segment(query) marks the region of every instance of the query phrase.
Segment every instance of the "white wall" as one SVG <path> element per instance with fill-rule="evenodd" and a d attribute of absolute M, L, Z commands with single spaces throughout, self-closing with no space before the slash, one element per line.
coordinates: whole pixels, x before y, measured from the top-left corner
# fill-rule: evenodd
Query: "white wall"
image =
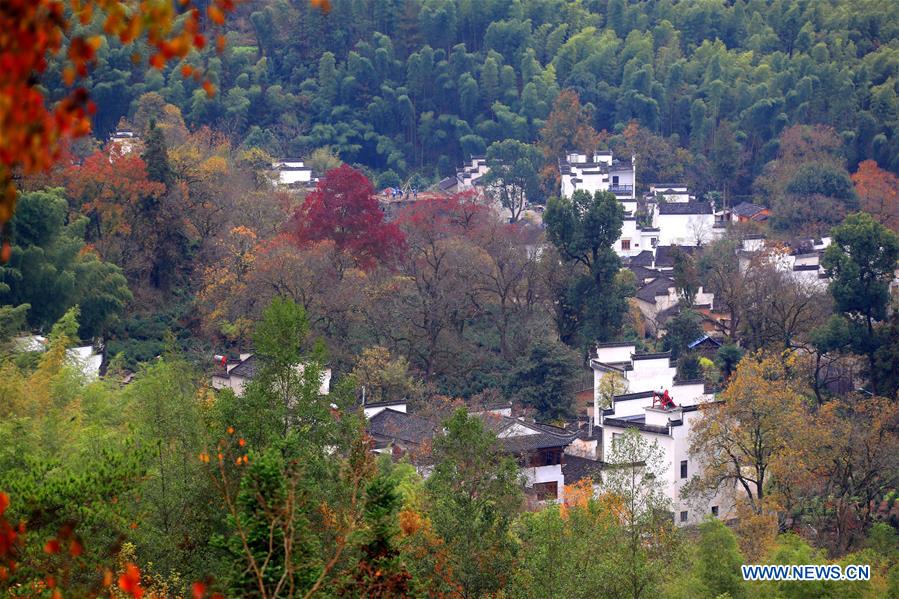
<path fill-rule="evenodd" d="M 369 419 L 387 409 L 389 409 L 400 412 L 405 413 L 407 412 L 407 406 L 405 402 L 397 402 L 399 403 L 388 404 L 384 404 L 368 407 L 363 405 L 364 418 Z"/>
<path fill-rule="evenodd" d="M 528 467 L 520 469 L 524 477 L 528 488 L 538 483 L 557 482 L 557 493 L 558 501 L 562 501 L 564 497 L 564 487 L 565 483 L 561 465 L 549 465 L 551 466 Z"/>
<path fill-rule="evenodd" d="M 707 244 L 713 240 L 714 214 L 693 215 L 675 214 L 661 214 L 655 213 L 652 225 L 660 229 L 658 245 L 697 246 L 697 236 L 701 241 L 701 245 Z"/>
<path fill-rule="evenodd" d="M 626 372 L 629 383 L 629 392 L 634 393 L 642 391 L 649 391 L 667 388 L 671 386 L 676 372 L 676 367 L 671 366 L 668 356 L 659 358 L 634 360 L 632 370 Z"/>

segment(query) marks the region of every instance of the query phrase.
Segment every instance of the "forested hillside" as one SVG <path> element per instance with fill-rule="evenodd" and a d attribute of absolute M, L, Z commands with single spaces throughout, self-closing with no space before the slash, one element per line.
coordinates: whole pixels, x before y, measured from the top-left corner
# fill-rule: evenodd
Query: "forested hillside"
<path fill-rule="evenodd" d="M 183 78 L 180 63 L 159 71 L 131 62 L 132 49 L 113 44 L 100 50 L 100 63 L 87 84 L 98 104 L 95 132 L 102 137 L 115 127 L 120 117 L 141 112 L 134 101 L 151 90 L 179 108 L 191 129 L 205 124 L 228 133 L 235 145 L 258 146 L 277 156 L 298 157 L 330 144 L 344 161 L 407 177 L 417 171 L 428 179 L 449 174 L 466 155 L 483 153 L 492 142 L 509 138 L 534 141 L 559 91 L 571 87 L 592 110 L 593 127 L 615 133 L 632 120 L 683 151 L 684 176 L 700 193 L 730 183 L 745 195 L 764 164 L 776 156 L 778 133 L 792 124 L 827 124 L 837 129 L 851 170 L 866 158 L 899 173 L 899 41 L 899 20 L 890 0 L 839 1 L 775 0 L 676 2 L 670 1 L 582 0 L 577 2 L 522 0 L 336 0 L 327 14 L 304 2 L 253 0 L 239 6 L 222 56 L 210 43 L 204 56 L 189 56 L 189 63 L 203 65 L 220 92 L 210 99 L 197 81 Z M 46 81 L 59 81 L 59 68 Z"/>

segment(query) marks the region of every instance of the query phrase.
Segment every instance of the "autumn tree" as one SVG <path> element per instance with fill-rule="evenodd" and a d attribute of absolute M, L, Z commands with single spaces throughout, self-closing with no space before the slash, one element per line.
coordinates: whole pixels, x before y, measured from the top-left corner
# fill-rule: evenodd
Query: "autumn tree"
<path fill-rule="evenodd" d="M 201 24 L 205 15 L 215 25 L 223 25 L 226 11 L 234 7 L 229 0 L 216 0 L 206 4 L 206 15 L 189 0 L 177 10 L 173 5 L 159 5 L 149 18 L 129 0 L 70 2 L 17 0 L 3 5 L 0 11 L 0 26 L 5 31 L 16 32 L 0 40 L 0 55 L 7 66 L 0 76 L 3 101 L 0 116 L 5 134 L 0 145 L 0 178 L 4 189 L 0 211 L 0 225 L 9 220 L 14 209 L 16 194 L 12 181 L 13 174 L 20 168 L 26 175 L 48 170 L 60 156 L 66 141 L 90 132 L 90 117 L 96 109 L 83 86 L 71 89 L 77 78 L 86 78 L 104 41 L 104 35 L 72 34 L 64 45 L 65 36 L 76 23 L 85 26 L 96 20 L 102 23 L 105 35 L 124 44 L 131 44 L 138 40 L 145 42 L 150 66 L 161 70 L 172 59 L 183 59 L 194 49 L 204 48 L 208 40 Z M 60 53 L 66 49 L 66 64 L 62 73 L 64 82 L 70 88 L 64 98 L 51 108 L 47 107 L 40 76 L 46 71 L 49 57 Z M 202 78 L 200 72 L 185 64 L 181 75 Z M 213 93 L 214 87 L 206 81 L 208 93 Z M 178 28 L 174 26 L 178 15 L 182 15 Z M 224 48 L 224 37 L 220 36 L 219 47 Z"/>
<path fill-rule="evenodd" d="M 857 171 L 851 176 L 861 203 L 861 209 L 873 215 L 875 219 L 899 234 L 899 177 L 888 171 L 881 169 L 874 160 L 865 160 L 859 164 Z"/>
<path fill-rule="evenodd" d="M 475 263 L 478 272 L 477 289 L 487 301 L 485 308 L 491 313 L 493 322 L 499 334 L 499 348 L 504 358 L 508 359 L 521 347 L 521 343 L 515 344 L 515 340 L 524 341 L 525 333 L 520 325 L 535 308 L 537 300 L 537 257 L 531 246 L 538 232 L 528 225 L 503 223 L 496 219 L 479 219 L 479 225 L 473 228 L 468 236 L 483 252 L 484 259 Z"/>
<path fill-rule="evenodd" d="M 763 172 L 755 181 L 755 186 L 769 197 L 782 196 L 798 168 L 806 163 L 831 167 L 843 167 L 845 159 L 842 155 L 842 143 L 834 128 L 824 125 L 795 125 L 784 130 L 779 136 L 777 157 L 766 165 Z"/>
<path fill-rule="evenodd" d="M 544 167 L 541 174 L 546 192 L 555 193 L 559 182 L 558 161 L 564 154 L 566 149 L 575 149 L 590 155 L 599 148 L 602 138 L 592 126 L 592 115 L 589 109 L 581 104 L 578 94 L 573 90 L 563 90 L 556 98 L 553 104 L 553 108 L 540 132 L 540 140 L 539 144 L 544 156 Z"/>
<path fill-rule="evenodd" d="M 899 482 L 899 462 L 896 457 L 899 449 L 899 436 L 896 432 L 899 421 L 899 407 L 894 400 L 876 397 L 841 397 L 825 403 L 803 426 L 796 430 L 797 438 L 786 450 L 784 463 L 776 475 L 788 481 L 798 497 L 795 513 L 821 531 L 822 539 L 836 553 L 843 553 L 860 542 L 865 531 L 875 520 L 877 500 Z"/>
<path fill-rule="evenodd" d="M 63 176 L 71 208 L 89 218 L 88 238 L 104 257 L 124 265 L 126 258 L 135 249 L 126 247 L 141 212 L 141 203 L 156 201 L 165 191 L 165 186 L 159 182 L 150 180 L 144 160 L 139 156 L 132 153 L 124 153 L 117 147 L 111 146 L 104 151 L 95 152 L 86 159 L 83 164 L 65 169 Z"/>
<path fill-rule="evenodd" d="M 830 300 L 822 284 L 795 276 L 777 263 L 782 257 L 780 251 L 776 250 L 755 258 L 746 282 L 741 336 L 746 347 L 754 349 L 763 347 L 789 349 L 809 346 L 811 332 L 821 326 L 831 313 Z"/>
<path fill-rule="evenodd" d="M 380 325 L 376 328 L 391 348 L 398 347 L 410 357 L 410 361 L 425 374 L 426 380 L 440 371 L 446 372 L 456 361 L 451 359 L 459 350 L 461 334 L 467 320 L 477 312 L 477 304 L 471 300 L 477 289 L 479 263 L 486 259 L 484 252 L 465 236 L 483 219 L 491 217 L 484 207 L 473 202 L 465 195 L 416 203 L 401 212 L 397 219 L 405 237 L 407 248 L 399 265 L 401 276 L 394 276 L 376 288 L 376 301 L 366 309 L 374 323 L 393 323 L 393 327 Z"/>
<path fill-rule="evenodd" d="M 300 245 L 329 239 L 334 241 L 338 249 L 348 252 L 361 267 L 369 268 L 380 262 L 389 262 L 396 259 L 403 246 L 403 237 L 398 227 L 392 223 L 387 223 L 375 197 L 372 185 L 362 173 L 346 164 L 328 172 L 319 182 L 315 190 L 307 196 L 302 206 L 298 208 L 293 218 L 297 241 Z"/>
<path fill-rule="evenodd" d="M 702 475 L 688 485 L 689 492 L 701 493 L 714 492 L 722 488 L 735 488 L 755 513 L 762 514 L 770 509 L 768 496 L 776 463 L 791 442 L 791 434 L 799 428 L 805 413 L 805 400 L 801 393 L 801 386 L 795 371 L 795 359 L 786 355 L 757 353 L 743 358 L 717 401 L 700 406 L 701 416 L 694 426 L 690 449 L 691 456 L 703 463 Z"/>
<path fill-rule="evenodd" d="M 366 404 L 384 401 L 402 401 L 415 400 L 422 391 L 421 384 L 412 377 L 409 372 L 409 364 L 403 356 L 393 358 L 386 348 L 375 346 L 363 350 L 361 357 L 357 360 L 351 373 Z"/>

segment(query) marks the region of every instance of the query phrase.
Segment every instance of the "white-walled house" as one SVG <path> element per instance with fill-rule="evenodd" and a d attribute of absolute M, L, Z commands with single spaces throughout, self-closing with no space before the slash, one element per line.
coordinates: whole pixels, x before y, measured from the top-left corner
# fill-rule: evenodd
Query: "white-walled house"
<path fill-rule="evenodd" d="M 632 213 L 636 206 L 635 186 L 636 182 L 636 160 L 633 156 L 627 161 L 621 161 L 614 158 L 612 153 L 607 151 L 598 151 L 590 155 L 575 151 L 568 151 L 564 157 L 559 160 L 559 167 L 561 178 L 561 196 L 570 197 L 575 191 L 583 190 L 592 195 L 597 191 L 610 191 L 625 204 L 625 210 Z M 634 204 L 629 211 L 627 204 Z"/>
<path fill-rule="evenodd" d="M 664 491 L 671 504 L 675 522 L 678 526 L 699 524 L 707 516 L 730 519 L 734 512 L 734 495 L 732 489 L 723 489 L 711 497 L 681 498 L 681 490 L 693 476 L 701 474 L 701 462 L 690 455 L 690 436 L 693 425 L 700 416 L 700 405 L 714 400 L 714 396 L 706 393 L 703 381 L 677 381 L 676 368 L 671 362 L 669 352 L 649 354 L 636 354 L 634 343 L 598 344 L 595 358 L 591 360 L 594 376 L 593 428 L 601 431 L 598 450 L 600 460 L 609 460 L 617 438 L 629 429 L 636 429 L 647 443 L 657 443 L 663 453 L 663 474 Z M 599 389 L 602 377 L 611 371 L 623 379 L 628 392 L 613 396 L 611 406 L 602 406 Z M 676 407 L 663 408 L 654 401 L 654 396 L 667 390 Z"/>
<path fill-rule="evenodd" d="M 103 353 L 99 352 L 91 345 L 86 346 L 70 347 L 66 350 L 66 364 L 80 373 L 86 382 L 92 382 L 99 379 L 103 361 Z M 40 335 L 27 335 L 13 338 L 13 348 L 14 352 L 27 353 L 35 352 L 42 353 L 48 349 L 49 340 L 45 337 Z"/>
<path fill-rule="evenodd" d="M 476 155 L 470 157 L 469 163 L 464 165 L 461 170 L 456 173 L 456 191 L 468 191 L 473 189 L 478 184 L 480 179 L 489 172 L 486 157 L 482 155 Z"/>
<path fill-rule="evenodd" d="M 680 203 L 689 202 L 692 198 L 686 185 L 669 183 L 654 183 L 649 186 L 649 191 L 648 198 L 656 200 L 660 198 L 666 202 Z"/>
<path fill-rule="evenodd" d="M 658 245 L 700 246 L 708 244 L 717 236 L 720 229 L 715 228 L 715 217 L 711 203 L 704 201 L 693 200 L 685 202 L 669 202 L 659 203 L 655 209 L 652 222 L 653 226 L 659 229 Z"/>
<path fill-rule="evenodd" d="M 576 438 L 575 434 L 557 427 L 529 422 L 491 412 L 483 412 L 479 414 L 486 426 L 495 432 L 504 452 L 517 458 L 525 482 L 525 486 L 539 501 L 552 501 L 561 500 L 564 495 L 565 477 L 562 469 L 566 459 L 565 450 Z"/>
<path fill-rule="evenodd" d="M 258 360 L 253 354 L 243 353 L 238 361 L 231 362 L 226 360 L 224 365 L 220 363 L 221 358 L 217 355 L 218 370 L 212 375 L 212 387 L 216 389 L 231 389 L 237 397 L 243 396 L 247 385 L 257 373 L 258 366 Z M 324 368 L 322 372 L 319 393 L 326 396 L 329 392 L 332 373 L 330 368 Z M 305 364 L 297 364 L 295 368 L 301 375 L 305 368 Z"/>
<path fill-rule="evenodd" d="M 662 274 L 657 278 L 638 287 L 635 296 L 635 302 L 649 325 L 650 333 L 661 334 L 666 321 L 664 317 L 680 304 L 681 299 L 673 279 Z M 706 291 L 700 285 L 693 299 L 694 308 L 703 308 L 714 309 L 714 294 Z"/>
<path fill-rule="evenodd" d="M 274 181 L 276 185 L 293 188 L 298 187 L 307 187 L 315 184 L 318 180 L 314 175 L 311 167 L 305 166 L 303 161 L 277 161 L 272 164 L 272 170 L 274 174 Z"/>
<path fill-rule="evenodd" d="M 118 129 L 109 137 L 109 144 L 116 148 L 121 155 L 126 155 L 141 149 L 143 147 L 141 139 L 135 132 L 129 129 Z"/>

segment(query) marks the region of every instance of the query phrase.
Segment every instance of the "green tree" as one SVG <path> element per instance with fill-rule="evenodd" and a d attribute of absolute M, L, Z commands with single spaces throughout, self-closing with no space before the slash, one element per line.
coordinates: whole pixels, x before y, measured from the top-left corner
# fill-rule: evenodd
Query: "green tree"
<path fill-rule="evenodd" d="M 672 359 L 677 359 L 681 354 L 687 351 L 689 344 L 701 337 L 703 333 L 700 323 L 700 318 L 698 314 L 691 310 L 681 310 L 675 317 L 668 321 L 665 327 L 666 331 L 663 339 L 663 350 L 671 352 Z"/>
<path fill-rule="evenodd" d="M 81 305 L 81 323 L 80 335 L 85 338 L 101 335 L 107 332 L 132 296 L 121 270 L 114 265 L 100 260 L 96 254 L 85 250 L 84 238 L 86 219 L 78 218 L 66 224 L 67 203 L 60 189 L 24 193 L 19 199 L 17 212 L 10 224 L 13 240 L 10 262 L 0 267 L 0 305 L 19 306 L 26 304 L 30 306 L 27 315 L 28 324 L 36 328 L 48 328 L 72 305 Z"/>
<path fill-rule="evenodd" d="M 567 285 L 561 291 L 559 301 L 570 312 L 568 319 L 575 324 L 571 332 L 565 332 L 562 337 L 567 344 L 586 347 L 597 341 L 605 341 L 615 336 L 620 329 L 627 306 L 626 299 L 633 291 L 624 279 L 617 276 L 620 266 L 620 260 L 612 248 L 621 231 L 623 220 L 623 208 L 612 193 L 598 192 L 592 197 L 584 191 L 576 191 L 571 198 L 551 198 L 544 215 L 549 239 L 557 249 L 563 262 L 569 266 L 570 274 Z"/>
<path fill-rule="evenodd" d="M 155 121 L 151 121 L 149 132 L 145 141 L 145 149 L 141 157 L 147 165 L 147 173 L 149 180 L 161 183 L 168 187 L 172 184 L 173 175 L 168 156 L 168 151 L 164 134 L 161 128 L 157 127 Z"/>
<path fill-rule="evenodd" d="M 542 160 L 539 150 L 532 145 L 509 139 L 491 144 L 487 150 L 487 163 L 490 170 L 484 177 L 484 181 L 503 207 L 510 211 L 513 222 L 518 220 L 527 203 L 538 200 L 540 187 L 539 170 Z"/>
<path fill-rule="evenodd" d="M 532 513 L 523 514 L 515 526 L 516 535 L 521 541 L 520 557 L 515 573 L 508 586 L 508 596 L 517 598 L 550 597 L 565 597 L 586 599 L 622 597 L 627 595 L 626 576 L 621 569 L 622 529 L 612 511 L 602 502 L 591 498 L 585 505 L 567 506 L 563 508 L 554 505 Z"/>
<path fill-rule="evenodd" d="M 664 461 L 664 453 L 656 441 L 649 442 L 636 428 L 629 428 L 614 440 L 611 451 L 606 460 L 609 465 L 603 476 L 603 489 L 620 503 L 619 513 L 624 536 L 620 553 L 625 582 L 624 595 L 635 598 L 657 596 L 658 586 L 665 578 L 665 564 L 676 548 L 677 539 L 670 510 L 670 503 L 664 492 L 664 473 L 668 466 Z"/>
<path fill-rule="evenodd" d="M 508 386 L 508 393 L 519 400 L 522 404 L 535 410 L 538 418 L 542 420 L 554 420 L 572 415 L 576 379 L 580 370 L 578 356 L 563 344 L 546 341 L 537 341 L 531 348 L 529 354 L 520 360 L 510 379 Z"/>
<path fill-rule="evenodd" d="M 702 523 L 699 528 L 700 534 L 696 549 L 696 568 L 699 579 L 710 597 L 718 597 L 725 594 L 734 599 L 739 599 L 745 595 L 740 567 L 744 562 L 735 534 L 719 520 L 711 519 Z"/>
<path fill-rule="evenodd" d="M 436 532 L 444 539 L 447 558 L 462 597 L 480 597 L 500 590 L 509 579 L 514 561 L 515 544 L 509 527 L 523 504 L 523 497 L 518 467 L 512 458 L 501 453 L 495 435 L 485 428 L 480 419 L 459 408 L 445 424 L 445 434 L 435 438 L 433 444 L 434 470 L 425 483 L 428 510 Z"/>
<path fill-rule="evenodd" d="M 870 375 L 874 386 L 878 386 L 875 356 L 879 343 L 879 337 L 876 333 L 876 323 L 885 320 L 890 297 L 889 288 L 899 255 L 899 237 L 865 213 L 857 213 L 847 217 L 843 223 L 832 230 L 832 243 L 825 251 L 821 262 L 831 280 L 830 291 L 835 301 L 835 309 L 845 315 L 853 331 L 852 342 L 854 350 L 869 358 Z"/>

